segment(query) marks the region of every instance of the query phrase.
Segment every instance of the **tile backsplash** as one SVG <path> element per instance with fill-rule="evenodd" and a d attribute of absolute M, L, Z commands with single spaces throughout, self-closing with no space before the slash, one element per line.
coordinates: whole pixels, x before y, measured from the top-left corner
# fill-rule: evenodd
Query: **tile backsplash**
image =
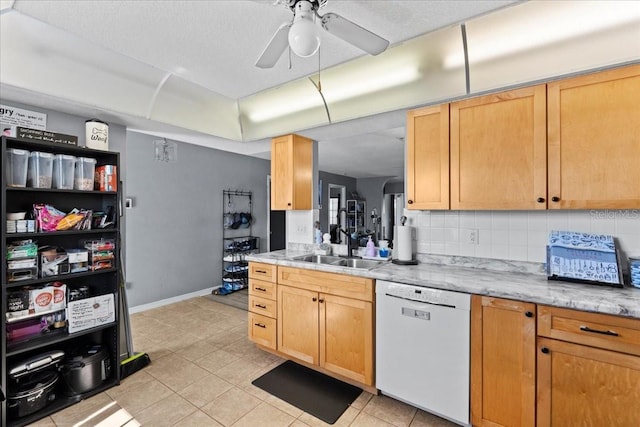
<path fill-rule="evenodd" d="M 529 211 L 404 211 L 408 219 L 407 225 L 415 227 L 416 253 L 466 256 L 536 262 L 546 262 L 546 246 L 548 235 L 551 230 L 561 230 L 613 235 L 616 239 L 624 257 L 633 256 L 640 256 L 640 208 L 639 210 Z"/>

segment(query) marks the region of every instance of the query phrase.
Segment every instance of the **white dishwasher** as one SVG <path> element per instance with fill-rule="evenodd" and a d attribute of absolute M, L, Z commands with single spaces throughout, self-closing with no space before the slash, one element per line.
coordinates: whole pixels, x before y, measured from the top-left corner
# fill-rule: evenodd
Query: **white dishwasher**
<path fill-rule="evenodd" d="M 448 419 L 460 425 L 469 425 L 470 334 L 470 295 L 454 292 L 377 280 L 376 285 L 376 387 L 384 394 Z"/>

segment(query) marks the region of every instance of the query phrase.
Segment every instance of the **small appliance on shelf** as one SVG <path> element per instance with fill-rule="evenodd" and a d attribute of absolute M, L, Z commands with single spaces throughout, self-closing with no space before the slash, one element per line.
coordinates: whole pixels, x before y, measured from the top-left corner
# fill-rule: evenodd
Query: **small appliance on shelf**
<path fill-rule="evenodd" d="M 624 285 L 618 250 L 613 236 L 567 231 L 550 231 L 547 249 L 547 274 L 549 280 L 560 280 L 623 287 Z"/>

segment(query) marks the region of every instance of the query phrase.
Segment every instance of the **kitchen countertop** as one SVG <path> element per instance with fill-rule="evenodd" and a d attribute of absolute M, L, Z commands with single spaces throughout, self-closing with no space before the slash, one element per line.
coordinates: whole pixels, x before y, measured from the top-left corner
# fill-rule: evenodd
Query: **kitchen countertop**
<path fill-rule="evenodd" d="M 248 261 L 252 261 L 313 270 L 337 273 L 453 291 L 511 299 L 553 306 L 635 318 L 640 319 L 640 289 L 629 287 L 622 288 L 548 280 L 544 272 L 514 271 L 445 264 L 434 262 L 421 262 L 417 265 L 397 265 L 387 261 L 371 269 L 361 269 L 299 261 L 293 258 L 309 254 L 309 252 L 288 251 L 282 250 L 246 256 Z M 483 260 L 486 267 L 491 265 L 490 260 Z"/>

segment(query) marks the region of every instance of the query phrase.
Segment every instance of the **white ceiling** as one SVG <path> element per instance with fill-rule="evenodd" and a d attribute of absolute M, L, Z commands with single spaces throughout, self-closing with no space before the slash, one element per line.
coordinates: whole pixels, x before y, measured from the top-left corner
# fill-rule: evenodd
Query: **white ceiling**
<path fill-rule="evenodd" d="M 261 92 L 317 73 L 319 64 L 323 70 L 367 56 L 362 51 L 323 31 L 320 64 L 317 56 L 305 59 L 292 55 L 290 65 L 285 52 L 273 69 L 258 69 L 254 63 L 277 28 L 292 18 L 290 10 L 276 0 L 231 1 L 177 0 L 55 0 L 1 0 L 1 59 L 3 63 L 14 59 L 4 53 L 21 41 L 7 30 L 19 24 L 22 35 L 33 32 L 47 50 L 34 52 L 43 62 L 61 50 L 54 42 L 65 43 L 64 51 L 91 62 L 93 66 L 124 79 L 144 81 L 149 76 L 135 73 L 153 74 L 156 81 L 163 76 L 177 76 L 192 85 L 193 92 L 183 96 L 197 96 L 198 88 L 226 99 L 239 101 Z M 296 132 L 319 141 L 319 165 L 321 170 L 358 178 L 380 176 L 402 177 L 404 152 L 403 145 L 405 115 L 402 109 Z M 386 0 L 330 0 L 320 13 L 334 12 L 389 40 L 392 48 L 414 38 L 520 2 L 516 0 L 414 0 L 408 1 Z M 178 126 L 167 120 L 153 120 L 116 107 L 106 108 L 60 95 L 42 94 L 36 85 L 8 83 L 0 73 L 0 96 L 3 102 L 11 100 L 88 117 L 94 117 L 128 126 L 132 129 L 177 140 L 269 159 L 269 140 L 238 142 L 209 133 Z M 122 88 L 113 87 L 114 94 Z"/>

